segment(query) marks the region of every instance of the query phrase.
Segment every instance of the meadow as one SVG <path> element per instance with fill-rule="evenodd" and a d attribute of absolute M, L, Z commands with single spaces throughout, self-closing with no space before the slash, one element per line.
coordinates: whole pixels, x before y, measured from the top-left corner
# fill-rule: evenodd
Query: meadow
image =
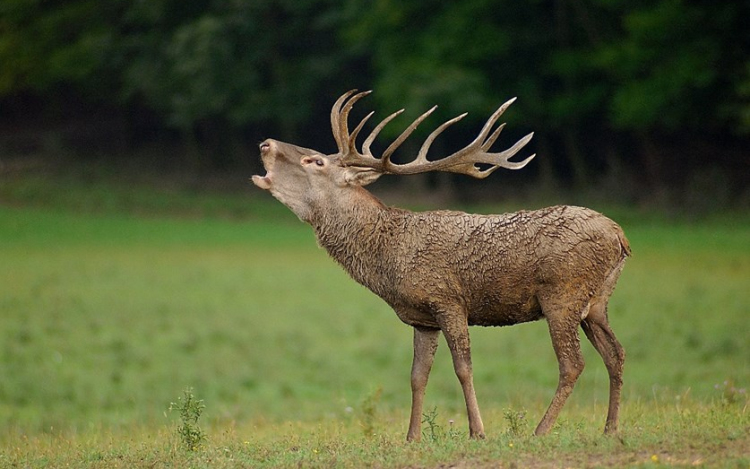
<path fill-rule="evenodd" d="M 603 210 L 622 224 L 634 249 L 610 304 L 610 322 L 627 352 L 620 435 L 610 438 L 600 435 L 605 419 L 608 389 L 606 369 L 584 337 L 587 365 L 551 436 L 530 437 L 557 385 L 557 366 L 544 322 L 504 328 L 472 328 L 475 383 L 489 439 L 469 442 L 462 398 L 445 343 L 441 343 L 427 390 L 423 443 L 404 443 L 410 399 L 411 332 L 382 301 L 354 282 L 317 247 L 311 230 L 269 197 L 250 193 L 215 195 L 102 186 L 58 185 L 52 194 L 41 181 L 7 181 L 0 189 L 0 467 L 528 467 L 667 466 L 750 467 L 750 399 L 750 215 L 735 212 L 701 220 L 672 219 L 628 209 Z M 206 406 L 198 422 L 207 439 L 194 448 L 185 448 L 178 434 L 179 416 L 168 408 L 188 389 Z"/>

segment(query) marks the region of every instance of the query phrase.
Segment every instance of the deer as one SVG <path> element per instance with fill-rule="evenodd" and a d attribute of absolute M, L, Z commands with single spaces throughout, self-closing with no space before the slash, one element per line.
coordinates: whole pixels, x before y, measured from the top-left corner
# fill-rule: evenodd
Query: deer
<path fill-rule="evenodd" d="M 617 433 L 625 353 L 609 324 L 607 305 L 631 248 L 619 224 L 588 208 L 564 205 L 497 215 L 480 215 L 448 210 L 416 212 L 386 205 L 364 187 L 385 174 L 406 175 L 437 171 L 461 174 L 483 179 L 498 168 L 522 169 L 536 154 L 519 161 L 510 161 L 532 138 L 532 132 L 502 152 L 490 152 L 505 124 L 493 129 L 498 119 L 516 99 L 508 100 L 490 116 L 475 139 L 464 148 L 442 159 L 427 158 L 431 144 L 445 129 L 467 116 L 466 112 L 441 124 L 426 138 L 415 159 L 405 163 L 392 162 L 392 154 L 437 107 L 433 107 L 414 120 L 379 156 L 373 155 L 371 145 L 384 126 L 405 110 L 396 111 L 378 123 L 357 150 L 356 138 L 375 111 L 368 113 L 350 133 L 348 119 L 353 105 L 372 91 L 350 90 L 335 101 L 331 111 L 331 128 L 338 151 L 332 155 L 268 138 L 258 146 L 266 175 L 252 175 L 252 182 L 287 206 L 298 218 L 312 226 L 319 244 L 356 281 L 384 300 L 403 323 L 413 327 L 413 358 L 411 370 L 411 407 L 407 441 L 420 441 L 424 395 L 441 332 L 445 339 L 466 404 L 470 439 L 484 439 L 485 434 L 473 382 L 469 326 L 506 326 L 545 319 L 559 367 L 558 385 L 553 398 L 535 431 L 535 436 L 549 433 L 584 367 L 578 329 L 579 325 L 604 362 L 609 378 L 609 400 L 604 434 Z"/>

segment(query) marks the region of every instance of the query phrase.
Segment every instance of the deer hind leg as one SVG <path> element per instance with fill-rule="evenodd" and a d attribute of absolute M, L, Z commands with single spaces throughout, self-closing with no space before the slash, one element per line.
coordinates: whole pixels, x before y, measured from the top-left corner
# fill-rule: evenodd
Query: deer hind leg
<path fill-rule="evenodd" d="M 587 337 L 602 358 L 609 374 L 610 388 L 608 413 L 604 431 L 606 435 L 616 433 L 618 428 L 619 410 L 625 352 L 608 323 L 606 304 L 606 299 L 592 303 L 588 316 L 582 321 L 581 325 Z"/>
<path fill-rule="evenodd" d="M 474 389 L 470 347 L 470 340 L 466 316 L 459 314 L 439 314 L 437 319 L 452 355 L 454 369 L 462 388 L 467 409 L 470 437 L 476 439 L 485 439 L 484 429 Z"/>
<path fill-rule="evenodd" d="M 567 314 L 567 310 L 562 309 L 557 311 L 545 311 L 553 346 L 559 365 L 559 380 L 557 390 L 551 403 L 535 431 L 536 436 L 548 433 L 553 425 L 566 401 L 572 392 L 574 386 L 584 367 L 584 359 L 581 352 L 578 328 L 580 317 L 573 314 Z"/>
<path fill-rule="evenodd" d="M 410 423 L 407 435 L 407 441 L 419 441 L 421 438 L 421 430 L 423 399 L 429 375 L 433 362 L 435 353 L 438 345 L 439 329 L 429 329 L 414 327 L 414 354 L 411 373 L 412 402 Z"/>

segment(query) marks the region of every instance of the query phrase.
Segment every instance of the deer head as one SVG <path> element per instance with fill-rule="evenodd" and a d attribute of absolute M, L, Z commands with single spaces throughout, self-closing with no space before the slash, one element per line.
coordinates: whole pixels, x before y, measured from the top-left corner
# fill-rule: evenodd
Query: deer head
<path fill-rule="evenodd" d="M 341 191 L 364 186 L 374 181 L 384 174 L 415 174 L 432 171 L 444 171 L 469 175 L 476 178 L 485 178 L 498 168 L 519 169 L 525 166 L 535 155 L 530 156 L 519 162 L 508 161 L 532 139 L 533 133 L 528 134 L 505 151 L 494 153 L 489 151 L 503 129 L 504 123 L 493 130 L 496 121 L 513 102 L 515 98 L 506 102 L 491 115 L 476 138 L 464 148 L 442 159 L 428 160 L 427 156 L 431 144 L 446 128 L 464 118 L 467 114 L 462 114 L 442 124 L 429 135 L 421 147 L 416 158 L 409 163 L 397 164 L 391 161 L 391 155 L 438 106 L 433 107 L 413 121 L 386 149 L 380 157 L 373 155 L 370 147 L 384 126 L 402 113 L 402 109 L 391 114 L 381 121 L 363 142 L 361 151 L 357 150 L 356 140 L 361 130 L 374 112 L 368 113 L 353 130 L 349 131 L 348 116 L 355 103 L 372 91 L 358 92 L 351 90 L 343 95 L 334 103 L 331 113 L 332 132 L 338 148 L 337 154 L 325 155 L 317 151 L 269 139 L 260 144 L 261 159 L 268 174 L 264 176 L 254 175 L 251 180 L 259 187 L 269 191 L 303 220 L 309 221 L 312 208 L 322 200 L 347 196 L 335 194 Z"/>

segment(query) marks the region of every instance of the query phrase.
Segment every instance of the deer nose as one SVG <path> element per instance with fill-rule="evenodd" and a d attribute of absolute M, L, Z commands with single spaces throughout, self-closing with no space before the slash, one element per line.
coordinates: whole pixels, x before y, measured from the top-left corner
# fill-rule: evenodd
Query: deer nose
<path fill-rule="evenodd" d="M 259 145 L 259 150 L 260 148 L 261 153 L 266 153 L 270 150 L 271 146 L 271 142 L 270 140 L 266 140 Z"/>

